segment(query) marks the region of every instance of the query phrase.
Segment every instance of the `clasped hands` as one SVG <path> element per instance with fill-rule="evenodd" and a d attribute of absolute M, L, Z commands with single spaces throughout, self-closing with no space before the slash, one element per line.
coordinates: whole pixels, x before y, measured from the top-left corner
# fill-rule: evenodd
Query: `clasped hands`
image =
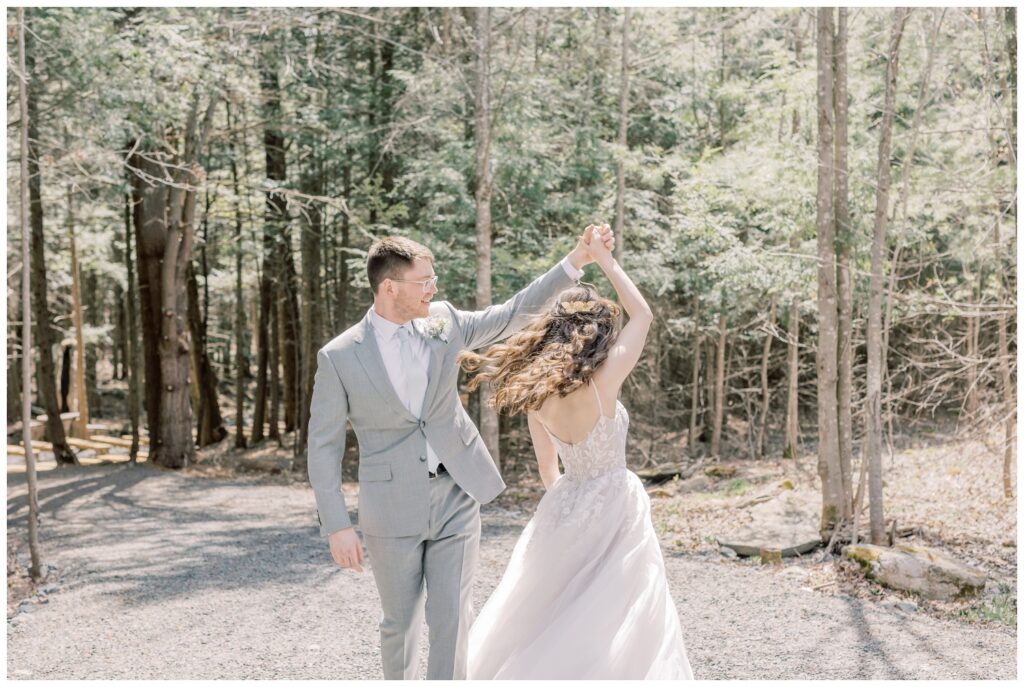
<path fill-rule="evenodd" d="M 610 257 L 614 250 L 615 242 L 614 233 L 608 224 L 596 225 L 592 224 L 587 226 L 575 247 L 568 257 L 573 266 L 580 270 L 586 265 L 597 262 L 604 257 Z"/>

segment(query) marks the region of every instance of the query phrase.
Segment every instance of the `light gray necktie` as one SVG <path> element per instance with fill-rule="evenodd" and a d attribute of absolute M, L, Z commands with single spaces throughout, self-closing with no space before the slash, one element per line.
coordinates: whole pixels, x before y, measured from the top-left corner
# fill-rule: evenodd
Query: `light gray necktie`
<path fill-rule="evenodd" d="M 401 325 L 397 331 L 400 341 L 400 355 L 406 383 L 406 398 L 409 403 L 409 410 L 416 417 L 421 417 L 422 405 L 428 381 L 427 372 L 423 364 L 418 364 L 413 354 L 413 340 L 414 334 L 411 324 Z"/>

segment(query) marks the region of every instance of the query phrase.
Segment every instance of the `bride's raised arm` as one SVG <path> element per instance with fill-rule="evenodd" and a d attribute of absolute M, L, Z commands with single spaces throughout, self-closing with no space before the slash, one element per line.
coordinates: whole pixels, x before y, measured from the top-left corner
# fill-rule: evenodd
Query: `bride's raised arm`
<path fill-rule="evenodd" d="M 606 359 L 594 374 L 594 380 L 604 398 L 616 398 L 623 382 L 635 366 L 641 356 L 649 329 L 653 321 L 653 313 L 640 291 L 606 248 L 598 242 L 594 242 L 589 248 L 596 262 L 608 278 L 629 318 L 627 323 L 621 330 Z"/>

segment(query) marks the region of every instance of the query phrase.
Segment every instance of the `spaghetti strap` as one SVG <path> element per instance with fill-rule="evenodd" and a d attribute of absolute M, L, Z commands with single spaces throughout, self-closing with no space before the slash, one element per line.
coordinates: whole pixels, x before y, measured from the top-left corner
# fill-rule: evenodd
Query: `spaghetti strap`
<path fill-rule="evenodd" d="M 533 414 L 541 425 L 544 430 L 550 435 L 552 434 L 547 426 L 541 418 L 539 413 L 533 410 Z"/>
<path fill-rule="evenodd" d="M 604 416 L 603 409 L 601 402 L 600 396 L 596 386 L 592 380 L 590 380 L 590 384 L 594 390 L 596 399 L 598 404 L 599 412 L 600 416 Z"/>

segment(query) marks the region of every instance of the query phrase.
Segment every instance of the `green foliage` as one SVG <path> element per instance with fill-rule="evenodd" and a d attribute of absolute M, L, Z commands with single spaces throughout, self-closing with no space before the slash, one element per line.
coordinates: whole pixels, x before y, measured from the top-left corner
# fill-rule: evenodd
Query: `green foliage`
<path fill-rule="evenodd" d="M 114 285 L 123 285 L 124 162 L 129 144 L 181 151 L 183 126 L 196 96 L 202 109 L 215 93 L 222 99 L 202 162 L 206 174 L 195 253 L 208 259 L 210 321 L 225 331 L 232 327 L 234 255 L 241 251 L 247 300 L 258 284 L 266 189 L 260 65 L 268 65 L 281 81 L 282 117 L 272 124 L 285 136 L 294 255 L 312 207 L 323 210 L 325 260 L 317 277 L 334 290 L 342 260 L 349 266 L 350 318 L 369 304 L 362 261 L 371 240 L 388 232 L 412 236 L 435 251 L 442 298 L 472 308 L 475 296 L 474 28 L 467 11 L 456 8 L 165 8 L 32 8 L 27 12 L 36 47 L 32 78 L 39 92 L 44 207 L 58 322 L 67 324 L 69 262 L 63 228 L 68 188 L 74 196 L 82 265 L 102 279 L 98 306 L 112 322 Z M 805 338 L 816 328 L 816 80 L 813 9 L 645 8 L 632 12 L 627 148 L 617 145 L 622 11 L 612 8 L 494 8 L 491 40 L 493 120 L 492 283 L 495 300 L 506 298 L 565 254 L 586 223 L 614 220 L 617 162 L 626 168 L 624 265 L 653 303 L 673 348 L 660 380 L 667 386 L 689 383 L 686 359 L 695 334 L 715 328 L 719 311 L 756 346 L 770 298 L 777 298 L 780 328 L 796 298 Z M 1004 49 L 1007 29 L 992 10 L 946 11 L 934 47 L 934 64 L 922 112 L 915 111 L 937 11 L 915 9 L 908 23 L 900 59 L 888 244 L 909 267 L 893 315 L 896 328 L 936 309 L 936 299 L 994 301 L 999 287 L 992 275 L 1003 270 L 1015 291 L 1015 167 L 1010 160 L 1005 122 L 1011 108 L 1000 84 L 1017 79 Z M 850 12 L 849 59 L 851 249 L 856 312 L 866 303 L 884 67 L 891 10 L 870 7 Z M 8 107 L 8 246 L 17 245 L 17 107 Z M 236 205 L 242 214 L 243 241 L 232 241 Z M 995 218 L 1001 222 L 1003 246 L 991 245 Z M 8 69 L 8 103 L 15 102 L 17 81 Z M 909 159 L 914 116 L 920 117 L 913 159 Z M 232 160 L 240 176 L 237 196 L 232 185 Z M 906 213 L 898 198 L 909 179 Z M 342 246 L 342 224 L 348 221 L 349 242 Z M 610 291 L 590 267 L 588 277 Z"/>
<path fill-rule="evenodd" d="M 1004 625 L 1015 628 L 1017 624 L 1017 600 L 1016 593 L 1011 585 L 1000 584 L 999 592 L 991 597 L 972 604 L 959 612 L 961 616 L 973 622 L 992 623 Z"/>
<path fill-rule="evenodd" d="M 748 479 L 739 478 L 730 481 L 725 490 L 726 495 L 731 496 L 739 496 L 748 492 L 753 485 Z"/>

